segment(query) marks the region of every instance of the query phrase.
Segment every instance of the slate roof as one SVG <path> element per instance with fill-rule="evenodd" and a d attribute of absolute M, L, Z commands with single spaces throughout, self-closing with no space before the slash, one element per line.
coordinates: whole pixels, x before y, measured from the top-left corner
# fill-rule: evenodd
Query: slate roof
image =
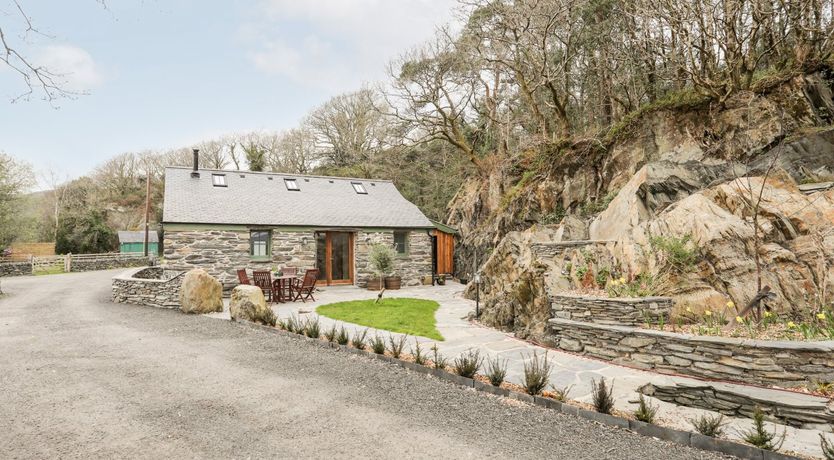
<path fill-rule="evenodd" d="M 118 233 L 119 243 L 144 243 L 144 231 L 119 231 Z M 159 243 L 158 235 L 156 231 L 151 230 L 149 233 L 149 243 Z"/>
<path fill-rule="evenodd" d="M 242 171 L 199 169 L 200 178 L 191 178 L 191 168 L 171 167 L 165 169 L 165 188 L 163 212 L 163 223 L 237 224 L 244 225 L 333 227 L 354 228 L 372 227 L 383 228 L 434 228 L 430 220 L 413 204 L 404 198 L 391 181 Z M 225 174 L 226 187 L 213 186 L 213 174 Z M 289 191 L 285 184 L 284 179 L 295 179 L 300 191 Z M 357 194 L 351 182 L 361 182 L 368 194 Z"/>

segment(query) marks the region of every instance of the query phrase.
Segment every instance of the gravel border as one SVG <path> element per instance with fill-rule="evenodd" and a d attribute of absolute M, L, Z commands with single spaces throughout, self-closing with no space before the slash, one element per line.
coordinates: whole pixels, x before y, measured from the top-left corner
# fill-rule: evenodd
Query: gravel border
<path fill-rule="evenodd" d="M 661 439 L 669 442 L 702 450 L 716 452 L 750 460 L 778 460 L 799 459 L 798 457 L 761 449 L 748 445 L 722 439 L 714 438 L 691 432 L 683 431 L 600 413 L 550 399 L 500 388 L 444 371 L 364 350 L 337 344 L 249 321 L 235 321 L 230 322 L 254 329 L 303 340 L 315 346 L 364 356 L 393 364 L 419 373 L 428 374 L 454 384 L 497 396 L 506 397 L 600 423 L 606 425 L 628 430 L 641 435 Z"/>

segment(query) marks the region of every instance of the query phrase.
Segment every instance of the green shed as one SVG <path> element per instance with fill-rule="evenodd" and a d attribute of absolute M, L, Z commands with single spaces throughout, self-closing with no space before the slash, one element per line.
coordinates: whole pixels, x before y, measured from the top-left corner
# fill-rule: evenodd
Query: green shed
<path fill-rule="evenodd" d="M 144 253 L 144 231 L 119 231 L 118 233 L 120 248 L 120 253 Z M 156 231 L 150 231 L 148 237 L 148 254 L 158 254 L 159 250 L 159 239 Z"/>

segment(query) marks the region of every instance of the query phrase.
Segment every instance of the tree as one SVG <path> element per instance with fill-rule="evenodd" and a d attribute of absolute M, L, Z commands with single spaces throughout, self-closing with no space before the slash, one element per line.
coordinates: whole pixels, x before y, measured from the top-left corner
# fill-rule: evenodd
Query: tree
<path fill-rule="evenodd" d="M 116 233 L 107 223 L 107 216 L 103 211 L 96 209 L 87 209 L 75 214 L 68 215 L 63 218 L 59 227 L 56 240 L 56 253 L 61 254 L 71 253 L 76 254 L 101 253 L 113 251 L 117 246 L 117 238 Z"/>
<path fill-rule="evenodd" d="M 19 234 L 19 223 L 21 200 L 23 195 L 34 183 L 34 178 L 31 166 L 8 155 L 0 152 L 0 248 L 4 248 L 14 241 Z"/>

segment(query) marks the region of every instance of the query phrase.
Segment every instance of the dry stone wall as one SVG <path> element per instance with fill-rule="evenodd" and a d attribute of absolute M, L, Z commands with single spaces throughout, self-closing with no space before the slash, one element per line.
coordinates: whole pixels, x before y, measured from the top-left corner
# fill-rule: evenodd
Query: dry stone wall
<path fill-rule="evenodd" d="M 766 341 L 690 335 L 620 326 L 587 323 L 557 318 L 550 320 L 550 335 L 547 342 L 556 348 L 630 366 L 667 372 L 746 383 L 792 387 L 804 386 L 811 381 L 834 381 L 834 341 L 815 342 Z"/>
<path fill-rule="evenodd" d="M 32 266 L 31 262 L 25 261 L 20 262 L 4 262 L 0 263 L 0 277 L 20 276 L 31 275 L 32 273 Z"/>
<path fill-rule="evenodd" d="M 184 272 L 164 269 L 160 267 L 149 267 L 126 272 L 113 278 L 111 283 L 112 299 L 113 303 L 125 303 L 163 308 L 179 308 L 179 294 Z"/>
<path fill-rule="evenodd" d="M 829 431 L 834 424 L 834 414 L 827 398 L 805 394 L 750 387 L 744 387 L 742 391 L 735 387 L 718 383 L 712 384 L 681 384 L 668 386 L 648 384 L 639 389 L 642 393 L 670 403 L 718 412 L 727 416 L 752 418 L 756 407 L 760 407 L 770 421 L 804 429 L 813 429 Z"/>
<path fill-rule="evenodd" d="M 70 255 L 70 272 L 76 272 L 106 270 L 120 268 L 138 267 L 147 266 L 153 256 L 147 257 L 138 257 L 134 255 L 125 255 L 123 256 L 112 256 L 97 258 L 85 258 L 87 257 L 74 258 Z"/>
<path fill-rule="evenodd" d="M 669 315 L 674 304 L 672 299 L 667 297 L 615 298 L 609 298 L 588 296 L 554 295 L 551 298 L 551 307 L 554 317 L 603 324 L 638 326 L 648 321 L 655 325 L 661 318 L 668 323 Z"/>

